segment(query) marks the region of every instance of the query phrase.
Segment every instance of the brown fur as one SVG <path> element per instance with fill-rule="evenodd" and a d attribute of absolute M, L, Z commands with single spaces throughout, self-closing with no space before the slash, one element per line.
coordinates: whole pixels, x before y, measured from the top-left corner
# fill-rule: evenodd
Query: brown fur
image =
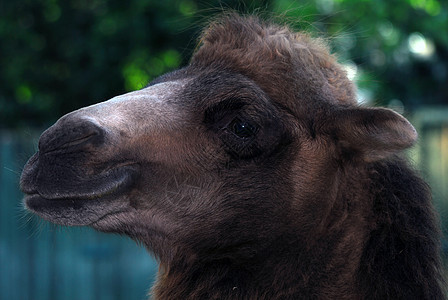
<path fill-rule="evenodd" d="M 322 41 L 258 19 L 230 14 L 214 21 L 204 32 L 189 66 L 158 78 L 145 89 L 68 114 L 42 135 L 39 151 L 25 167 L 21 182 L 22 188 L 29 196 L 25 200 L 28 208 L 48 220 L 65 225 L 89 225 L 101 231 L 123 233 L 144 244 L 160 261 L 158 280 L 152 292 L 155 299 L 444 299 L 444 282 L 439 254 L 440 234 L 428 187 L 412 170 L 399 152 L 411 146 L 418 137 L 414 129 L 403 117 L 387 109 L 357 107 L 355 96 L 355 87 Z"/>

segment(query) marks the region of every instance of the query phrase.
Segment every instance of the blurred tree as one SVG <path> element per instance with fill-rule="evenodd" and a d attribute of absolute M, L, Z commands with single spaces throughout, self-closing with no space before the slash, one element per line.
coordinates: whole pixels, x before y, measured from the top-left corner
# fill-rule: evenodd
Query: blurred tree
<path fill-rule="evenodd" d="M 383 105 L 404 105 L 409 109 L 414 109 L 418 106 L 432 104 L 448 104 L 448 37 L 448 2 L 435 0 L 394 0 L 366 1 L 344 0 L 317 0 L 314 7 L 318 10 L 309 13 L 315 19 L 310 21 L 315 27 L 333 39 L 334 50 L 341 54 L 341 61 L 346 63 L 351 70 L 356 72 L 356 79 L 360 88 L 360 100 Z"/>
<path fill-rule="evenodd" d="M 158 75 L 186 64 L 195 47 L 199 31 L 207 17 L 228 8 L 244 12 L 270 12 L 300 29 L 305 29 L 328 37 L 335 52 L 339 53 L 340 61 L 346 65 L 350 75 L 359 82 L 361 101 L 411 108 L 419 105 L 448 103 L 448 2 L 439 0 L 380 0 L 374 1 L 338 0 L 295 1 L 291 0 L 251 1 L 249 6 L 240 1 L 213 1 L 175 0 L 166 1 L 146 0 L 22 0 L 24 1 L 0 1 L 0 127 L 46 126 L 63 114 L 80 107 L 104 100 L 121 93 L 141 88 Z"/>

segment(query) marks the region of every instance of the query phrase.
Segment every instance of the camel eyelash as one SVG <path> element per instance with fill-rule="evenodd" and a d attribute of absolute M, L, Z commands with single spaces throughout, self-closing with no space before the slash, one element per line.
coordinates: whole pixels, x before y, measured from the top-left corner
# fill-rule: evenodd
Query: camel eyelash
<path fill-rule="evenodd" d="M 237 98 L 229 98 L 218 103 L 212 106 L 205 111 L 204 116 L 204 123 L 209 124 L 216 122 L 223 118 L 230 113 L 238 111 L 247 105 L 247 103 Z"/>

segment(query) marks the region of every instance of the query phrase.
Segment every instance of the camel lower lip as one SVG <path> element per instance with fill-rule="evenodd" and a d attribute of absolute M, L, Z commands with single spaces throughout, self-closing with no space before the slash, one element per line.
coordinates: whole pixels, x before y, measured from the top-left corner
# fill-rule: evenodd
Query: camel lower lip
<path fill-rule="evenodd" d="M 53 199 L 47 199 L 37 194 L 36 194 L 26 196 L 24 200 L 27 208 L 35 214 L 46 220 L 56 224 L 70 226 L 84 226 L 93 224 L 105 216 L 117 213 L 123 210 L 123 202 L 117 201 L 117 195 L 107 195 L 93 201 L 90 199 L 61 199 L 57 200 Z"/>

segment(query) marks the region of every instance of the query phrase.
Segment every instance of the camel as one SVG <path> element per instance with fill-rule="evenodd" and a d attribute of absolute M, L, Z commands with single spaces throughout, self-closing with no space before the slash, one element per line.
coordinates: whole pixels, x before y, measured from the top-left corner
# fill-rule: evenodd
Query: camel
<path fill-rule="evenodd" d="M 441 299 L 446 296 L 440 254 L 440 230 L 428 186 L 413 170 L 401 152 L 416 143 L 418 133 L 405 118 L 389 109 L 359 106 L 356 100 L 356 88 L 323 40 L 253 16 L 242 16 L 231 13 L 214 20 L 202 33 L 198 48 L 187 66 L 157 78 L 146 87 L 67 114 L 41 135 L 38 152 L 25 165 L 21 178 L 21 188 L 25 194 L 24 202 L 28 210 L 48 221 L 65 226 L 89 226 L 103 232 L 125 234 L 145 246 L 157 259 L 160 265 L 156 283 L 150 294 L 156 299 Z"/>

